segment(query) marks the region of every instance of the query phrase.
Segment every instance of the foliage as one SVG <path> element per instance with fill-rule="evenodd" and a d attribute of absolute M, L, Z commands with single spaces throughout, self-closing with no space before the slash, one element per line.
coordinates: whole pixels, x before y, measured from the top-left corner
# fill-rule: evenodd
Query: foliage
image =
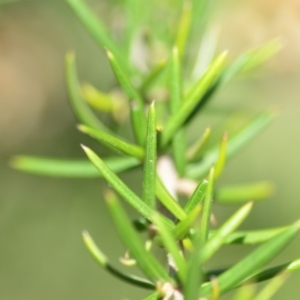
<path fill-rule="evenodd" d="M 236 231 L 250 213 L 255 201 L 267 198 L 272 194 L 272 186 L 269 182 L 248 183 L 238 186 L 219 186 L 218 181 L 227 160 L 235 155 L 271 122 L 275 114 L 271 111 L 262 112 L 255 117 L 243 128 L 231 136 L 225 131 L 219 145 L 211 146 L 207 143 L 213 130 L 207 126 L 191 146 L 187 142 L 188 127 L 203 110 L 206 104 L 234 77 L 247 72 L 262 63 L 280 49 L 280 43 L 276 40 L 243 54 L 232 64 L 227 64 L 227 51 L 223 52 L 210 59 L 215 51 L 214 47 L 209 48 L 210 55 L 201 56 L 202 52 L 197 50 L 199 37 L 195 33 L 199 27 L 204 28 L 210 8 L 209 1 L 185 1 L 173 1 L 172 5 L 167 1 L 152 1 L 143 6 L 140 0 L 123 0 L 126 21 L 123 25 L 122 39 L 115 41 L 107 29 L 83 0 L 66 0 L 68 5 L 95 41 L 106 53 L 118 85 L 124 91 L 122 96 L 101 91 L 89 85 L 81 85 L 77 74 L 74 52 L 66 55 L 66 82 L 71 105 L 80 124 L 77 129 L 93 138 L 116 155 L 102 158 L 86 146 L 81 146 L 89 159 L 80 161 L 60 160 L 23 156 L 12 159 L 12 165 L 19 170 L 42 175 L 78 178 L 93 177 L 103 177 L 113 189 L 105 192 L 104 197 L 118 234 L 131 256 L 124 264 L 137 264 L 147 278 L 142 278 L 121 272 L 109 262 L 87 231 L 82 232 L 84 243 L 96 261 L 112 275 L 135 286 L 152 290 L 148 299 L 175 299 L 196 300 L 201 298 L 218 299 L 227 292 L 241 287 L 235 299 L 259 299 L 269 300 L 286 278 L 286 274 L 300 268 L 300 259 L 267 270 L 265 266 L 288 245 L 299 231 L 299 222 L 286 227 L 251 231 Z M 218 270 L 208 270 L 205 265 L 221 247 L 229 244 L 261 244 L 244 258 L 226 269 Z M 215 231 L 211 229 L 213 203 L 243 205 Z M 95 109 L 107 114 L 120 126 L 125 122 L 130 123 L 135 141 L 120 137 L 96 116 Z M 116 174 L 139 166 L 143 171 L 141 183 L 143 195 L 137 195 Z M 131 222 L 124 211 L 116 193 L 141 215 L 140 219 Z M 156 246 L 164 247 L 168 261 L 166 268 L 159 262 L 152 249 Z M 266 289 L 254 296 L 255 290 L 246 290 L 249 283 L 256 283 L 272 279 Z M 172 159 L 176 174 L 170 177 L 167 171 L 158 166 L 167 158 Z M 164 23 L 152 21 L 164 8 L 170 12 Z M 148 239 L 145 245 L 139 234 L 142 230 L 148 232 Z M 170 191 L 165 184 L 171 182 L 178 189 Z M 185 186 L 184 182 L 194 187 L 193 193 Z M 194 57 L 195 49 L 201 54 L 199 58 Z M 163 214 L 161 206 L 169 212 Z M 123 121 L 127 111 L 130 116 Z M 182 15 L 176 19 L 178 11 Z M 206 66 L 204 71 L 198 66 Z"/>

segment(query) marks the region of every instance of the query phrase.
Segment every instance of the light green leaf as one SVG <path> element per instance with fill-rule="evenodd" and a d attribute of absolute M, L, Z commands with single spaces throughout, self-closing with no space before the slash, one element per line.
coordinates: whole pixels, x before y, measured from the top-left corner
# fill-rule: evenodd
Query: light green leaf
<path fill-rule="evenodd" d="M 281 273 L 270 281 L 259 293 L 259 294 L 254 297 L 253 300 L 270 300 L 277 292 L 285 282 L 287 279 L 288 278 L 287 273 Z"/>
<path fill-rule="evenodd" d="M 120 46 L 116 44 L 113 40 L 109 35 L 105 27 L 100 20 L 89 6 L 82 0 L 65 0 L 73 12 L 88 32 L 92 37 L 100 48 L 107 48 L 117 57 L 120 62 L 122 62 L 122 66 L 129 69 L 127 61 L 123 55 L 123 51 L 120 50 Z"/>
<path fill-rule="evenodd" d="M 186 218 L 186 214 L 185 212 L 178 203 L 167 190 L 163 184 L 161 180 L 157 174 L 156 179 L 156 193 L 157 197 L 162 204 L 177 218 L 180 220 L 182 220 Z"/>
<path fill-rule="evenodd" d="M 156 128 L 156 124 L 155 107 L 153 102 L 150 106 L 148 115 L 147 134 L 146 136 L 145 155 L 143 173 L 143 201 L 151 208 L 155 209 L 156 205 L 155 200 L 155 187 L 156 175 L 157 145 Z"/>
<path fill-rule="evenodd" d="M 10 161 L 10 165 L 14 168 L 21 171 L 33 174 L 48 176 L 58 177 L 73 178 L 93 178 L 102 176 L 99 172 L 91 162 L 87 160 L 66 160 L 60 159 L 48 158 L 25 156 L 16 156 Z M 130 157 L 111 157 L 103 159 L 103 161 L 112 172 L 119 173 L 140 165 L 140 161 L 138 159 Z"/>
<path fill-rule="evenodd" d="M 163 244 L 165 248 L 171 256 L 175 264 L 176 268 L 176 270 L 180 279 L 183 284 L 186 280 L 186 276 L 187 266 L 182 253 L 178 245 L 176 240 L 173 235 L 171 231 L 168 230 L 157 216 L 154 216 L 153 219 L 154 224 L 156 225 Z"/>
<path fill-rule="evenodd" d="M 218 158 L 215 165 L 215 180 L 218 179 L 222 172 L 225 164 L 226 158 L 226 152 L 227 146 L 228 134 L 226 133 L 224 133 L 222 137 Z"/>
<path fill-rule="evenodd" d="M 234 231 L 239 227 L 249 214 L 253 206 L 252 201 L 242 207 L 227 220 L 208 240 L 200 254 L 201 260 L 204 263 L 214 255 L 223 245 L 227 237 Z"/>
<path fill-rule="evenodd" d="M 197 218 L 198 218 L 201 211 L 201 206 L 199 205 L 197 205 L 190 211 L 186 218 L 176 224 L 176 225 L 172 232 L 174 237 L 177 239 L 175 240 L 182 240 L 189 232 L 191 228 L 195 222 Z"/>
<path fill-rule="evenodd" d="M 130 144 L 119 139 L 114 137 L 114 136 L 106 133 L 102 131 L 96 130 L 87 126 L 83 125 L 78 125 L 78 129 L 82 132 L 88 135 L 97 140 L 101 143 L 106 145 L 111 146 L 117 150 L 125 154 L 130 156 L 135 157 L 141 160 L 144 158 L 145 153 L 143 149 L 143 148 L 133 144 Z"/>
<path fill-rule="evenodd" d="M 259 182 L 253 183 L 238 185 L 228 186 L 222 186 L 217 188 L 215 194 L 215 201 L 220 204 L 235 204 L 245 202 L 250 200 L 255 201 L 263 200 L 272 196 L 274 192 L 274 185 L 269 182 Z"/>
<path fill-rule="evenodd" d="M 172 281 L 166 270 L 163 267 L 156 259 L 151 252 L 146 251 L 143 243 L 133 227 L 130 221 L 123 210 L 121 206 L 114 193 L 111 192 L 106 195 L 106 199 L 110 213 L 112 217 L 118 233 L 125 247 L 128 248 L 132 256 L 137 262 L 138 265 L 145 274 L 151 280 L 156 282 L 163 281 Z"/>
<path fill-rule="evenodd" d="M 111 274 L 119 279 L 120 279 L 126 282 L 142 288 L 151 289 L 155 289 L 155 284 L 145 279 L 136 276 L 123 273 L 112 266 L 108 259 L 98 247 L 90 235 L 86 230 L 82 234 L 84 243 L 88 250 L 99 265 Z"/>
<path fill-rule="evenodd" d="M 110 62 L 110 64 L 119 83 L 129 100 L 131 108 L 131 117 L 132 125 L 137 142 L 141 145 L 145 143 L 146 126 L 145 109 L 143 100 L 137 90 L 132 84 L 129 76 L 122 67 L 114 55 L 109 51 L 107 51 L 107 55 Z"/>
<path fill-rule="evenodd" d="M 228 270 L 220 275 L 217 280 L 221 291 L 223 293 L 232 289 L 236 286 L 268 263 L 280 253 L 294 238 L 297 234 L 299 230 L 300 226 L 299 221 L 288 229 L 273 238 L 267 242 L 256 249 L 251 253 Z M 211 284 L 206 284 L 201 287 L 200 291 L 202 296 L 208 296 L 211 292 Z"/>
<path fill-rule="evenodd" d="M 181 68 L 179 56 L 178 49 L 175 47 L 172 52 L 171 68 L 170 72 L 171 76 L 170 81 L 170 109 L 172 115 L 176 113 L 181 110 L 183 97 L 182 94 L 182 89 Z M 172 150 L 175 164 L 177 171 L 180 176 L 184 175 L 186 164 L 185 156 L 185 152 L 186 136 L 184 128 L 180 128 L 174 135 L 172 139 Z"/>
<path fill-rule="evenodd" d="M 194 208 L 196 206 L 202 203 L 204 199 L 205 195 L 207 189 L 208 181 L 204 179 L 202 182 L 200 182 L 192 195 L 186 204 L 184 208 L 184 210 L 187 214 L 191 212 Z"/>
<path fill-rule="evenodd" d="M 208 179 L 208 183 L 206 191 L 204 200 L 203 205 L 202 215 L 200 225 L 200 242 L 202 246 L 205 245 L 206 242 L 208 238 L 209 232 L 211 214 L 212 202 L 213 198 L 214 178 L 214 169 L 212 166 Z"/>
<path fill-rule="evenodd" d="M 229 139 L 227 146 L 227 160 L 233 156 L 252 140 L 256 136 L 264 129 L 270 124 L 274 117 L 274 112 L 267 111 L 259 115 L 255 118 L 243 129 L 237 134 Z M 190 164 L 187 168 L 187 177 L 194 179 L 200 178 L 206 175 L 210 168 L 216 161 L 218 157 L 219 153 L 219 148 L 220 147 L 216 146 L 206 152 L 201 162 L 200 163 Z"/>
<path fill-rule="evenodd" d="M 256 290 L 256 286 L 252 285 L 241 286 L 235 294 L 234 299 L 235 300 L 253 300 L 254 295 Z"/>
<path fill-rule="evenodd" d="M 66 81 L 69 98 L 71 104 L 75 115 L 78 120 L 82 123 L 91 127 L 97 129 L 107 132 L 109 132 L 109 130 L 96 116 L 85 101 L 81 98 L 80 85 L 77 74 L 75 63 L 75 55 L 71 52 L 67 54 L 65 63 Z"/>
<path fill-rule="evenodd" d="M 106 166 L 104 162 L 90 149 L 84 146 L 82 146 L 86 154 L 91 161 L 106 180 L 116 192 L 143 216 L 152 222 L 152 218 L 154 211 L 139 198 L 120 178 Z M 163 218 L 164 222 L 166 223 L 169 228 L 173 226 L 172 222 L 166 218 Z"/>
<path fill-rule="evenodd" d="M 166 146 L 172 137 L 175 133 L 182 125 L 186 120 L 195 108 L 207 91 L 211 86 L 219 75 L 222 70 L 227 55 L 226 51 L 216 58 L 208 69 L 205 73 L 188 93 L 184 100 L 183 104 L 180 110 L 176 113 L 171 116 L 167 122 L 164 129 L 161 142 L 162 146 Z"/>
<path fill-rule="evenodd" d="M 115 107 L 114 99 L 113 99 L 112 95 L 103 92 L 97 89 L 93 86 L 89 84 L 82 84 L 81 89 L 82 95 L 86 102 L 95 109 L 102 112 L 108 112 L 110 113 L 114 111 Z"/>
<path fill-rule="evenodd" d="M 140 89 L 141 94 L 144 94 L 155 82 L 162 73 L 166 66 L 166 61 L 161 61 L 150 70 L 150 71 L 145 77 L 142 81 L 141 85 L 139 91 Z"/>
<path fill-rule="evenodd" d="M 211 133 L 211 127 L 207 127 L 202 135 L 199 140 L 198 140 L 187 150 L 186 157 L 188 161 L 193 161 L 197 160 L 200 156 L 202 152 L 204 147 L 207 143 L 210 137 Z"/>
<path fill-rule="evenodd" d="M 177 31 L 176 43 L 176 47 L 178 48 L 179 57 L 182 58 L 184 54 L 191 27 L 192 15 L 192 6 L 190 2 L 185 1 L 183 4 L 183 8 Z"/>

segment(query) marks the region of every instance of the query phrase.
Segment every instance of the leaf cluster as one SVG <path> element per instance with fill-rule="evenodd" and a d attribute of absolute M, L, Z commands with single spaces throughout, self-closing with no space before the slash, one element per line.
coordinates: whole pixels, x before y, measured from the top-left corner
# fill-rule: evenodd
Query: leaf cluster
<path fill-rule="evenodd" d="M 212 130 L 209 126 L 198 133 L 200 138 L 191 145 L 187 144 L 187 131 L 192 121 L 203 112 L 205 106 L 231 79 L 256 67 L 280 49 L 280 43 L 275 40 L 243 54 L 231 64 L 227 64 L 227 51 L 214 55 L 214 59 L 202 58 L 202 63 L 208 67 L 195 79 L 195 75 L 201 71 L 188 67 L 197 60 L 189 55 L 189 47 L 195 44 L 195 28 L 205 20 L 210 8 L 208 0 L 199 6 L 199 1 L 176 1 L 175 8 L 181 15 L 166 39 L 164 34 L 168 29 L 166 19 L 166 26 L 154 24 L 151 32 L 147 31 L 147 23 L 156 10 L 157 1 L 150 2 L 146 10 L 139 0 L 123 0 L 127 21 L 124 30 L 124 40 L 116 42 L 105 26 L 83 0 L 65 0 L 68 5 L 101 49 L 105 49 L 118 86 L 123 91 L 121 97 L 112 93 L 105 93 L 89 85 L 82 85 L 78 77 L 74 52 L 67 53 L 65 65 L 66 81 L 70 102 L 79 124 L 78 130 L 94 139 L 115 154 L 104 158 L 86 146 L 82 147 L 87 156 L 87 160 L 57 160 L 46 158 L 20 156 L 12 159 L 12 165 L 19 170 L 41 175 L 76 178 L 104 177 L 113 190 L 106 191 L 104 196 L 117 233 L 130 255 L 122 264 L 136 264 L 143 272 L 145 279 L 122 272 L 109 261 L 87 231 L 82 232 L 84 243 L 96 261 L 107 271 L 120 279 L 136 286 L 152 290 L 152 294 L 144 299 L 175 299 L 196 300 L 202 298 L 217 299 L 229 291 L 242 287 L 236 295 L 236 299 L 270 299 L 286 278 L 286 274 L 300 268 L 300 259 L 270 269 L 266 268 L 267 264 L 281 252 L 293 239 L 299 230 L 299 222 L 286 227 L 249 231 L 238 231 L 239 227 L 250 213 L 255 201 L 266 199 L 272 194 L 273 188 L 269 182 L 258 182 L 232 186 L 220 186 L 217 181 L 222 174 L 226 161 L 238 153 L 273 120 L 275 113 L 269 110 L 260 113 L 231 137 L 225 130 L 217 145 L 208 145 Z M 244 258 L 226 269 L 216 270 L 207 269 L 205 265 L 222 247 L 229 244 L 250 245 L 260 244 Z M 116 134 L 96 116 L 95 110 L 110 114 L 116 123 L 123 124 L 117 116 L 129 111 L 128 122 L 131 126 L 135 140 L 131 141 Z M 214 203 L 224 205 L 235 204 L 241 207 L 216 230 L 210 229 Z M 137 195 L 117 174 L 137 167 L 143 168 L 141 183 L 143 194 Z M 167 188 L 166 183 L 169 179 L 163 170 L 158 172 L 158 161 L 170 156 L 175 167 L 176 187 L 175 193 Z M 140 214 L 141 218 L 131 221 L 125 213 L 117 194 Z M 164 267 L 152 250 L 155 246 L 164 248 L 169 262 Z M 248 288 L 248 284 L 272 279 L 266 289 L 254 295 L 255 290 Z M 150 52 L 145 69 L 131 58 L 142 50 L 141 57 Z M 163 44 L 162 60 L 151 59 L 157 44 Z M 149 233 L 145 244 L 139 235 L 142 231 Z M 183 186 L 185 182 L 193 187 L 192 191 Z M 142 40 L 143 49 L 135 49 Z M 153 102 L 153 93 L 159 97 Z M 214 53 L 215 49 L 211 47 L 209 52 Z M 168 213 L 162 213 L 162 206 Z"/>

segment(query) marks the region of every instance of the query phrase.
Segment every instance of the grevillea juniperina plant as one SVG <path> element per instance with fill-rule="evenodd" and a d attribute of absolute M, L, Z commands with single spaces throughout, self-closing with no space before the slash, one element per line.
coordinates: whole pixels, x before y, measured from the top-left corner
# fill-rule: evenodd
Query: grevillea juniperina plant
<path fill-rule="evenodd" d="M 68 5 L 98 45 L 105 50 L 116 79 L 116 89 L 105 93 L 88 84 L 81 84 L 78 79 L 74 52 L 69 52 L 66 57 L 66 83 L 71 106 L 79 123 L 78 129 L 109 149 L 112 155 L 103 158 L 86 146 L 81 145 L 88 159 L 84 160 L 58 160 L 24 156 L 15 157 L 11 162 L 15 168 L 32 173 L 51 176 L 78 178 L 101 177 L 109 183 L 111 189 L 103 191 L 103 195 L 119 236 L 128 252 L 121 262 L 124 266 L 137 265 L 145 276 L 140 277 L 123 272 L 111 264 L 87 231 L 82 232 L 84 243 L 94 258 L 107 272 L 125 282 L 150 291 L 147 299 L 172 299 L 179 300 L 218 299 L 228 292 L 236 289 L 234 299 L 269 300 L 284 281 L 287 274 L 300 267 L 300 259 L 268 269 L 267 264 L 274 258 L 293 240 L 300 228 L 300 222 L 285 227 L 246 231 L 237 231 L 239 227 L 248 216 L 256 200 L 268 198 L 273 190 L 269 182 L 262 182 L 231 186 L 219 186 L 218 181 L 226 161 L 235 155 L 271 122 L 275 114 L 270 110 L 262 112 L 235 133 L 224 131 L 215 146 L 208 141 L 213 134 L 213 128 L 199 128 L 198 139 L 191 143 L 188 138 L 190 124 L 205 112 L 205 105 L 233 78 L 258 66 L 280 49 L 280 41 L 273 40 L 262 46 L 248 51 L 231 64 L 227 63 L 227 51 L 215 55 L 215 49 L 207 37 L 212 35 L 206 24 L 211 1 L 156 1 L 144 3 L 140 0 L 122 0 L 120 6 L 124 13 L 118 15 L 119 21 L 118 36 L 114 37 L 83 0 L 65 0 Z M 226 269 L 210 270 L 206 266 L 220 248 L 229 244 L 258 245 L 253 251 Z M 240 206 L 233 215 L 215 229 L 211 224 L 214 219 L 214 202 L 221 205 L 234 204 Z M 142 168 L 142 177 L 139 183 L 142 188 L 141 195 L 136 194 L 117 174 L 134 168 Z M 139 213 L 140 218 L 132 221 L 127 216 L 122 207 L 121 201 L 126 202 Z M 131 125 L 133 139 L 117 135 L 118 127 Z M 97 110 L 109 115 L 115 129 L 110 128 L 95 114 Z M 155 248 L 163 248 L 167 262 L 162 262 L 155 256 Z M 263 289 L 256 289 L 257 282 L 271 280 Z M 146 241 L 139 236 L 142 231 L 148 233 Z"/>

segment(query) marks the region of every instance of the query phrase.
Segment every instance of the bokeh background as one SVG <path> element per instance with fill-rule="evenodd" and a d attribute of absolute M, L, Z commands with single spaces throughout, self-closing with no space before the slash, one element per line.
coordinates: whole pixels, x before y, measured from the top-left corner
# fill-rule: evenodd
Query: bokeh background
<path fill-rule="evenodd" d="M 81 142 L 94 146 L 99 151 L 103 151 L 91 141 L 77 132 L 75 128 L 76 122 L 69 107 L 64 82 L 64 56 L 68 50 L 75 49 L 81 78 L 106 91 L 114 84 L 114 78 L 102 50 L 98 48 L 69 10 L 64 2 L 59 0 L 43 1 L 21 0 L 0 5 L 0 177 L 0 300 L 127 299 L 141 299 L 145 292 L 126 285 L 109 276 L 95 264 L 85 249 L 81 240 L 81 231 L 88 228 L 101 247 L 115 263 L 123 253 L 123 248 L 115 235 L 101 195 L 101 190 L 105 183 L 100 180 L 73 180 L 46 178 L 23 174 L 9 168 L 8 161 L 13 155 L 22 154 L 72 158 L 84 156 L 79 146 Z M 225 105 L 259 110 L 268 107 L 277 107 L 281 112 L 273 124 L 237 157 L 229 162 L 222 178 L 223 183 L 248 182 L 269 179 L 276 185 L 276 193 L 269 201 L 257 204 L 244 228 L 252 228 L 287 225 L 300 218 L 299 184 L 300 174 L 299 137 L 300 117 L 299 87 L 300 73 L 300 2 L 296 0 L 266 0 L 232 1 L 226 0 L 217 6 L 210 23 L 219 29 L 218 50 L 228 49 L 232 59 L 245 50 L 278 36 L 283 39 L 285 47 L 258 72 L 245 79 L 234 80 L 214 99 L 212 106 Z M 296 299 L 299 289 L 300 273 L 294 273 L 274 299 Z M 100 17 L 107 20 L 116 16 L 114 6 L 118 1 L 88 1 Z M 238 247 L 232 247 L 224 250 L 214 263 L 226 265 L 247 253 L 252 247 L 242 250 Z M 300 239 L 298 238 L 273 263 L 284 262 L 289 259 L 299 257 Z M 122 176 L 133 187 L 140 173 L 130 172 Z M 217 208 L 216 215 L 221 220 L 232 210 Z M 208 115 L 198 123 L 203 125 L 216 115 Z"/>

